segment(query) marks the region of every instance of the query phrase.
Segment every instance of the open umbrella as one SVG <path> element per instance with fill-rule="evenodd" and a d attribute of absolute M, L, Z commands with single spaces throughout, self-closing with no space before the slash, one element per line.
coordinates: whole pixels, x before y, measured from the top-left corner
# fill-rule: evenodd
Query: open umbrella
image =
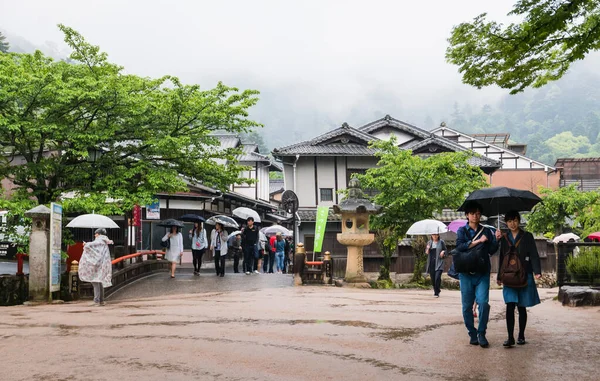
<path fill-rule="evenodd" d="M 66 226 L 72 228 L 120 228 L 113 220 L 106 216 L 98 214 L 85 214 L 74 218 L 73 220 L 69 222 Z"/>
<path fill-rule="evenodd" d="M 456 219 L 458 220 L 453 220 L 448 226 L 448 230 L 453 232 L 456 233 L 457 233 L 458 229 L 463 226 L 467 224 L 468 221 L 465 219 Z"/>
<path fill-rule="evenodd" d="M 283 236 L 293 236 L 292 232 L 286 228 L 280 225 L 274 225 L 261 229 L 261 230 L 266 236 L 275 235 L 280 232 Z"/>
<path fill-rule="evenodd" d="M 239 234 L 241 234 L 241 231 L 239 230 L 237 230 L 228 235 L 228 239 Z"/>
<path fill-rule="evenodd" d="M 448 227 L 442 222 L 436 220 L 430 219 L 425 220 L 417 221 L 410 227 L 406 233 L 408 235 L 419 235 L 440 234 L 448 232 Z"/>
<path fill-rule="evenodd" d="M 570 240 L 579 241 L 580 239 L 580 237 L 573 233 L 566 233 L 555 237 L 554 236 L 553 243 L 566 242 L 567 242 Z"/>
<path fill-rule="evenodd" d="M 225 227 L 235 228 L 239 228 L 239 224 L 232 218 L 227 216 L 221 215 L 217 215 L 211 217 L 205 221 L 206 224 L 215 225 L 216 223 L 220 223 L 221 224 Z"/>
<path fill-rule="evenodd" d="M 167 227 L 175 226 L 179 227 L 183 227 L 184 225 L 184 223 L 175 219 L 169 219 L 162 221 L 158 224 L 157 223 L 158 226 Z"/>
<path fill-rule="evenodd" d="M 495 215 L 504 214 L 512 210 L 521 211 L 530 211 L 538 203 L 542 200 L 536 195 L 530 191 L 510 188 L 506 187 L 492 187 L 476 190 L 470 194 L 458 210 L 459 211 L 465 211 L 464 208 L 467 202 L 472 201 L 478 202 L 482 207 L 482 214 L 489 217 Z"/>
<path fill-rule="evenodd" d="M 205 220 L 205 218 L 201 216 L 194 214 L 186 214 L 178 218 L 177 219 L 177 220 L 187 222 L 204 222 Z"/>
<path fill-rule="evenodd" d="M 232 215 L 233 215 L 244 220 L 245 220 L 249 217 L 253 218 L 255 223 L 260 223 L 261 219 L 259 215 L 255 210 L 245 207 L 238 207 L 232 211 Z"/>
<path fill-rule="evenodd" d="M 594 241 L 600 241 L 600 232 L 594 232 L 596 233 L 591 233 L 587 238 Z"/>

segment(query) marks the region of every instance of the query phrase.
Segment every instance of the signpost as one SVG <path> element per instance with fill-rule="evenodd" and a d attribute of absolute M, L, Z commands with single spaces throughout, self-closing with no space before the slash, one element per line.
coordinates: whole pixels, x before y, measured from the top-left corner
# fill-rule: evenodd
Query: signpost
<path fill-rule="evenodd" d="M 49 273 L 49 301 L 52 301 L 52 292 L 60 291 L 61 275 L 61 255 L 62 233 L 62 216 L 63 212 L 62 205 L 54 203 L 51 203 L 50 226 L 50 250 Z"/>

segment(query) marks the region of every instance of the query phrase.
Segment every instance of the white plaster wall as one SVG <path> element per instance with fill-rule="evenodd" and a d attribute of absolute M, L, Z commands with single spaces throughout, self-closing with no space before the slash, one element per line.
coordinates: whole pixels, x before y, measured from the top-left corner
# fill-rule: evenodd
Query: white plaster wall
<path fill-rule="evenodd" d="M 204 208 L 204 201 L 190 200 L 169 200 L 169 208 L 172 209 L 182 209 L 203 210 Z M 166 202 L 164 207 L 166 208 Z M 161 203 L 161 208 L 162 206 L 162 201 Z"/>
<path fill-rule="evenodd" d="M 347 162 L 347 168 L 362 169 L 367 169 L 375 167 L 377 163 L 377 158 L 373 157 L 348 157 Z M 343 183 L 344 187 L 345 187 L 345 182 Z"/>
<path fill-rule="evenodd" d="M 296 171 L 297 179 L 297 188 L 296 193 L 299 199 L 299 205 L 302 207 L 316 207 L 314 179 L 314 157 L 300 157 L 297 163 Z"/>
<path fill-rule="evenodd" d="M 397 130 L 389 130 L 383 129 L 383 130 L 373 133 L 372 135 L 382 140 L 389 140 L 391 136 L 395 136 L 397 141 L 397 144 L 400 145 L 407 142 L 408 141 L 414 139 L 414 136 Z"/>
<path fill-rule="evenodd" d="M 325 206 L 333 206 L 335 203 L 335 178 L 334 157 L 317 157 L 317 186 L 319 190 L 318 195 L 319 199 L 318 201 L 318 205 Z M 333 201 L 320 201 L 320 188 L 331 188 L 333 191 Z"/>

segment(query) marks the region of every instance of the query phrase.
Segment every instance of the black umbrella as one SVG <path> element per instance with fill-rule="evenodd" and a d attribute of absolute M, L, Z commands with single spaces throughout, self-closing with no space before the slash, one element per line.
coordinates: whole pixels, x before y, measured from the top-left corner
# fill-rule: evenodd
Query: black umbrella
<path fill-rule="evenodd" d="M 201 216 L 194 214 L 186 214 L 176 219 L 178 220 L 188 222 L 204 222 L 205 220 L 205 218 Z"/>
<path fill-rule="evenodd" d="M 482 207 L 482 214 L 486 216 L 492 216 L 506 213 L 512 210 L 521 211 L 529 211 L 538 203 L 542 201 L 538 196 L 531 192 L 526 190 L 522 190 L 505 187 L 493 187 L 489 188 L 485 188 L 472 192 L 457 211 L 464 211 L 465 204 L 471 201 L 477 201 Z"/>
<path fill-rule="evenodd" d="M 167 227 L 175 226 L 179 227 L 183 227 L 184 225 L 185 224 L 181 221 L 180 221 L 173 219 L 169 219 L 162 221 L 158 224 L 157 223 L 158 226 Z"/>

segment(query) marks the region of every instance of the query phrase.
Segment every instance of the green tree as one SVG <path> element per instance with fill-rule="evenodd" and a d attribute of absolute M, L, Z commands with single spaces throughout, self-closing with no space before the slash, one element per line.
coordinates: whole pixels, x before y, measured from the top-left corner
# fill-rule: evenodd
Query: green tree
<path fill-rule="evenodd" d="M 542 202 L 536 205 L 533 210 L 527 217 L 527 229 L 532 232 L 545 234 L 550 233 L 556 236 L 562 234 L 568 218 L 575 221 L 587 221 L 585 215 L 590 205 L 597 203 L 600 199 L 600 194 L 597 192 L 582 192 L 578 190 L 576 184 L 554 190 L 549 188 L 541 188 L 540 192 L 542 200 Z M 579 225 L 575 222 L 575 226 Z M 576 226 L 575 230 L 579 230 Z"/>
<path fill-rule="evenodd" d="M 240 90 L 219 83 L 214 89 L 202 89 L 197 85 L 184 85 L 175 77 L 148 78 L 126 73 L 122 67 L 109 62 L 106 54 L 87 42 L 73 29 L 60 25 L 68 45 L 72 48 L 71 63 L 55 61 L 38 51 L 33 54 L 0 54 L 0 149 L 4 154 L 0 167 L 0 178 L 8 178 L 18 186 L 14 196 L 18 199 L 33 197 L 42 205 L 70 195 L 64 202 L 67 209 L 100 210 L 117 213 L 131 210 L 134 205 L 149 203 L 156 193 L 186 190 L 186 182 L 199 182 L 222 190 L 237 181 L 242 167 L 235 162 L 236 150 L 217 150 L 217 140 L 209 134 L 218 130 L 243 134 L 259 124 L 248 119 L 248 109 L 257 103 L 257 90 Z M 215 158 L 228 159 L 227 164 L 216 164 Z"/>
<path fill-rule="evenodd" d="M 494 21 L 488 21 L 485 13 L 478 16 L 470 23 L 462 23 L 453 28 L 446 53 L 447 62 L 457 65 L 463 76 L 463 82 L 478 88 L 494 85 L 510 90 L 512 94 L 520 92 L 529 87 L 540 87 L 563 76 L 573 62 L 582 59 L 591 52 L 600 49 L 600 0 L 518 0 L 509 15 L 522 17 L 523 21 L 505 26 Z"/>
<path fill-rule="evenodd" d="M 0 32 L 0 52 L 5 53 L 7 53 L 10 47 L 9 43 L 6 41 L 6 37 Z"/>
<path fill-rule="evenodd" d="M 371 145 L 377 150 L 378 166 L 367 170 L 365 174 L 357 176 L 364 188 L 379 191 L 372 199 L 377 204 L 383 206 L 383 212 L 372 218 L 372 229 L 377 230 L 385 230 L 389 232 L 383 239 L 391 254 L 396 250 L 399 239 L 403 237 L 411 224 L 419 220 L 431 218 L 434 212 L 440 212 L 444 208 L 456 208 L 461 204 L 467 194 L 486 185 L 482 172 L 479 168 L 468 164 L 469 155 L 465 153 L 443 153 L 424 158 L 414 154 L 409 150 L 403 150 L 397 147 L 395 139 L 393 138 L 388 141 L 377 141 Z M 413 277 L 415 281 L 420 280 L 426 256 L 418 251 Z M 387 272 L 389 278 L 389 266 Z"/>

